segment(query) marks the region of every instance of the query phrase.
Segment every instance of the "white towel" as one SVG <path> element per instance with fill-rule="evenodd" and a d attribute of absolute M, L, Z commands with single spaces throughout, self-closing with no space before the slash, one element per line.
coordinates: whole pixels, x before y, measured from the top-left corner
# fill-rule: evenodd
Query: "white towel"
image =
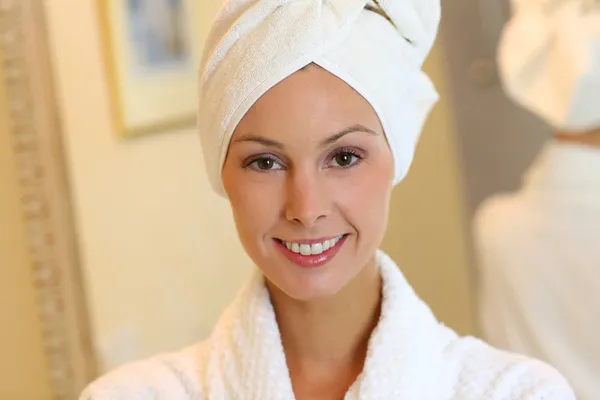
<path fill-rule="evenodd" d="M 412 161 L 415 147 L 426 117 L 438 98 L 434 86 L 420 69 L 436 37 L 440 16 L 440 0 L 381 0 L 376 3 L 365 0 L 230 0 L 224 6 L 216 18 L 205 45 L 205 53 L 200 68 L 200 88 L 198 121 L 208 175 L 213 186 L 219 194 L 225 195 L 221 180 L 221 172 L 231 137 L 237 125 L 250 108 L 264 93 L 287 77 L 308 64 L 315 63 L 342 79 L 369 101 L 380 119 L 395 159 L 395 184 L 403 179 Z M 381 9 L 388 18 L 364 8 L 368 6 Z"/>
<path fill-rule="evenodd" d="M 600 128 L 600 2 L 596 0 L 513 0 L 514 15 L 504 29 L 499 49 L 499 65 L 503 83 L 508 95 L 518 103 L 539 116 L 556 128 L 576 133 Z"/>

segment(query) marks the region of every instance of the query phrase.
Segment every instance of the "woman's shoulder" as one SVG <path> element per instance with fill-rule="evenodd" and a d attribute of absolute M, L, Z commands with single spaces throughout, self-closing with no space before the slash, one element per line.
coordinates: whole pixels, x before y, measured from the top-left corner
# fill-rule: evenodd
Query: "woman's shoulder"
<path fill-rule="evenodd" d="M 201 393 L 201 381 L 204 356 L 208 343 L 203 342 L 178 352 L 156 356 L 145 360 L 135 362 L 122 366 L 91 383 L 82 393 L 79 400 L 111 400 L 138 399 L 142 400 L 153 399 L 185 400 L 199 397 Z"/>
<path fill-rule="evenodd" d="M 456 340 L 448 349 L 449 355 L 457 361 L 459 365 L 456 386 L 456 398 L 461 400 L 482 399 L 547 400 L 576 400 L 575 395 L 569 384 L 561 374 L 550 366 L 538 360 L 496 349 L 482 341 L 471 337 L 464 337 Z"/>

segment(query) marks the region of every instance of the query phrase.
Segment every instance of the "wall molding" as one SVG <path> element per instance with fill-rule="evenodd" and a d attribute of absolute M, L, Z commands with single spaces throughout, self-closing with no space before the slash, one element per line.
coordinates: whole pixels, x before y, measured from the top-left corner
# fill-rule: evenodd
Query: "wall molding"
<path fill-rule="evenodd" d="M 0 0 L 0 60 L 2 66 L 0 78 L 7 97 L 9 129 L 17 162 L 18 182 L 34 281 L 41 322 L 44 347 L 54 400 L 74 400 L 84 386 L 96 375 L 96 365 L 84 295 L 66 163 L 63 150 L 58 104 L 55 95 L 45 21 L 43 0 Z"/>

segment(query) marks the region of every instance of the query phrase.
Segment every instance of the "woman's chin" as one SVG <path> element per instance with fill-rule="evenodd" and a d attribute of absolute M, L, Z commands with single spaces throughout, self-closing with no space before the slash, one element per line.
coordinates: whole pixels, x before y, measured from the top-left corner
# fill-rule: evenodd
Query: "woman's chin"
<path fill-rule="evenodd" d="M 319 272 L 313 271 L 313 273 L 307 274 L 286 274 L 272 277 L 273 279 L 266 275 L 268 280 L 281 292 L 293 299 L 299 301 L 312 301 L 327 298 L 334 296 L 341 291 L 350 280 L 350 277 L 344 277 L 334 273 L 334 271 L 323 271 Z"/>

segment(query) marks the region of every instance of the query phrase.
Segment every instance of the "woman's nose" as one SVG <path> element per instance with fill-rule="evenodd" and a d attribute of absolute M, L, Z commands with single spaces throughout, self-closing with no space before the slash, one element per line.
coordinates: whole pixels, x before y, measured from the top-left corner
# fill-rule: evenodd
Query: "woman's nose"
<path fill-rule="evenodd" d="M 331 203 L 327 188 L 323 187 L 319 177 L 308 173 L 298 173 L 290 176 L 288 183 L 287 198 L 287 202 L 285 212 L 285 216 L 288 220 L 296 223 L 308 228 L 312 228 L 321 220 L 325 218 L 330 214 L 331 208 Z"/>

